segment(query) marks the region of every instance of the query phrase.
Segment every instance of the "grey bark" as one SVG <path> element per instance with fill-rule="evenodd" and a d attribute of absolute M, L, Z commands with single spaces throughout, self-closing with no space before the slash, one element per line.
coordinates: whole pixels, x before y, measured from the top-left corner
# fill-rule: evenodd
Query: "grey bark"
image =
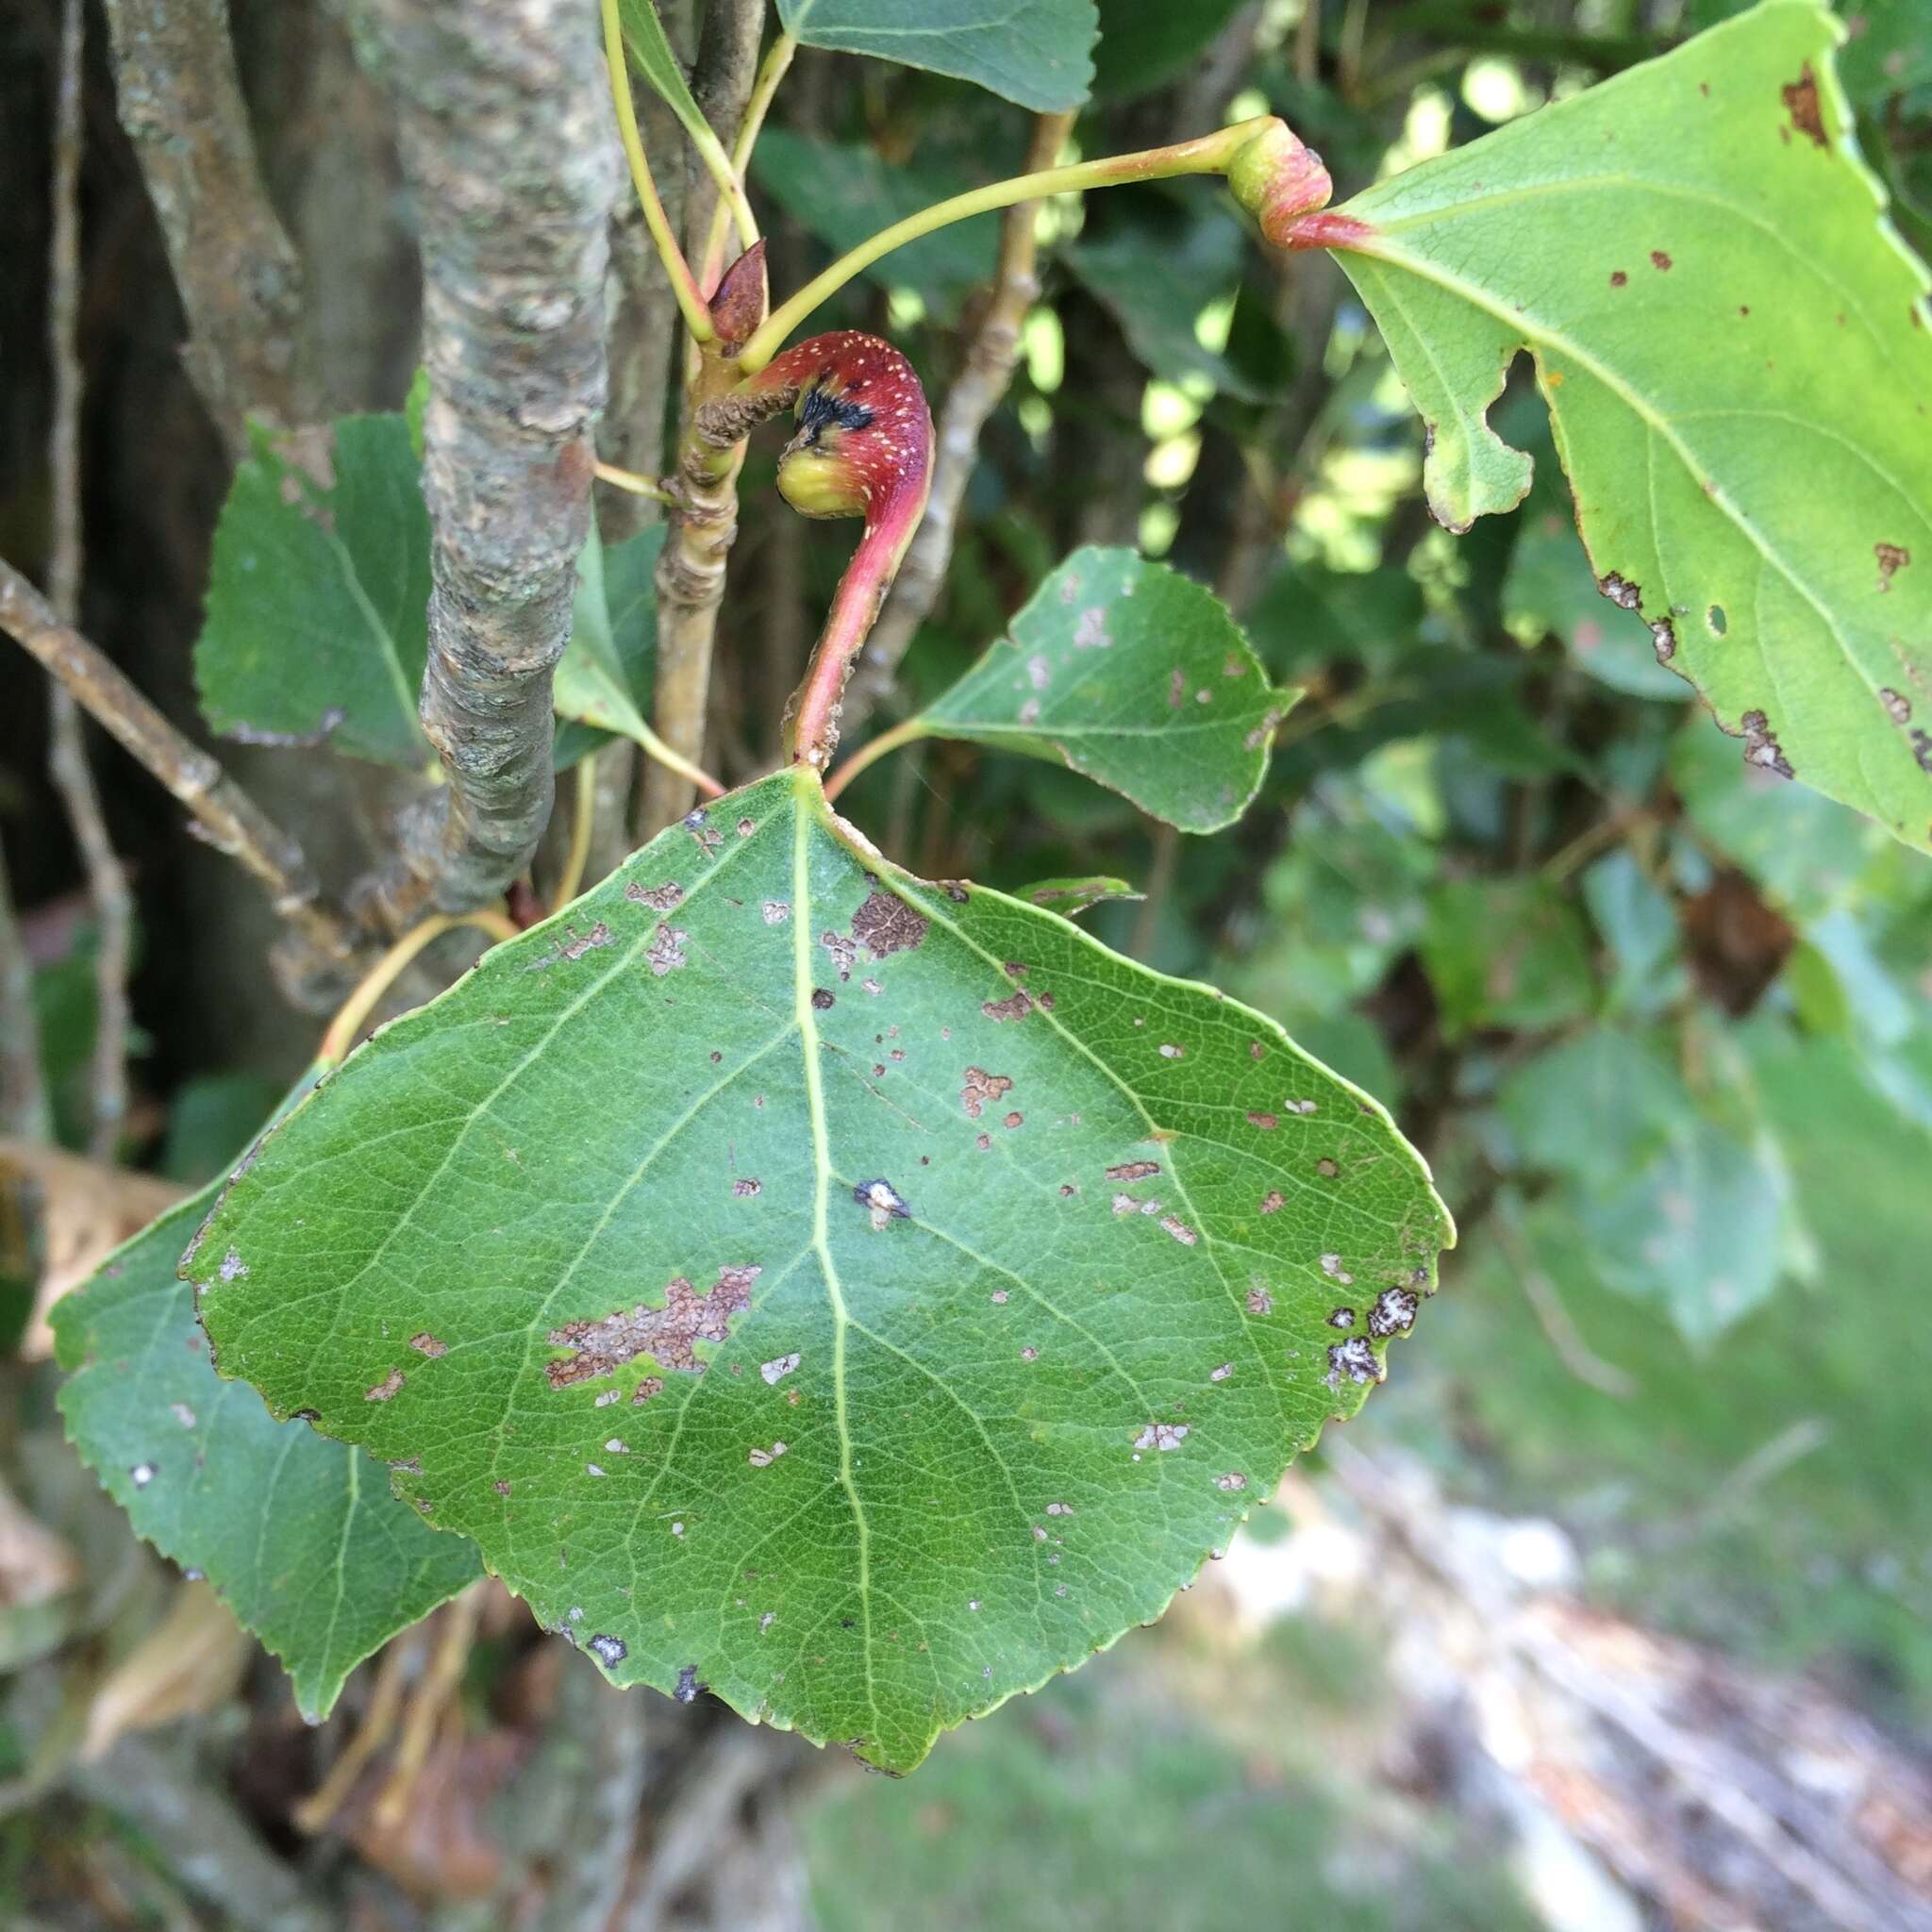
<path fill-rule="evenodd" d="M 552 673 L 568 641 L 576 555 L 589 530 L 593 425 L 605 400 L 604 284 L 619 164 L 605 87 L 596 8 L 577 0 L 366 0 L 358 23 L 366 54 L 394 97 L 404 171 L 418 210 L 424 265 L 424 358 L 428 373 L 425 476 L 434 535 L 433 589 L 421 717 L 450 782 L 404 825 L 400 859 L 371 893 L 381 917 L 402 926 L 428 908 L 459 911 L 496 900 L 527 865 L 551 811 Z"/>
<path fill-rule="evenodd" d="M 235 455 L 245 449 L 245 415 L 255 412 L 292 425 L 303 417 L 296 368 L 303 294 L 296 258 L 263 189 L 234 58 L 227 0 L 105 0 L 116 78 L 119 116 L 132 142 L 159 222 L 190 328 L 184 354 L 187 370 Z"/>

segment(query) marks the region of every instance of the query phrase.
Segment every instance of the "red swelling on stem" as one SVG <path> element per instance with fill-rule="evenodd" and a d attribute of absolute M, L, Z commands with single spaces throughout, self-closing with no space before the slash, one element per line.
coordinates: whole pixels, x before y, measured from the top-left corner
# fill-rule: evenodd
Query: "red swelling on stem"
<path fill-rule="evenodd" d="M 1280 120 L 1273 121 L 1242 147 L 1228 166 L 1227 181 L 1239 203 L 1256 217 L 1265 240 L 1280 249 L 1357 246 L 1373 232 L 1367 225 L 1351 216 L 1324 212 L 1333 193 L 1332 180 L 1319 155 L 1307 147 Z"/>
<path fill-rule="evenodd" d="M 793 398 L 797 430 L 781 457 L 777 478 L 780 491 L 794 509 L 813 517 L 864 516 L 866 528 L 840 584 L 786 735 L 791 759 L 823 771 L 837 745 L 839 713 L 845 683 L 924 511 L 931 481 L 934 430 L 923 389 L 907 358 L 881 339 L 855 331 L 837 331 L 808 340 L 782 354 L 744 386 L 744 392 Z"/>

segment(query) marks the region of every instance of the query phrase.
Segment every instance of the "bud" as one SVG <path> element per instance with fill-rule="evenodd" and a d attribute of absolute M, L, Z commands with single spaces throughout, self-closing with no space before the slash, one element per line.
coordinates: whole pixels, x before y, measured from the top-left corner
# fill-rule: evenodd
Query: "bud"
<path fill-rule="evenodd" d="M 765 261 L 765 240 L 761 237 L 741 255 L 722 277 L 710 301 L 709 311 L 721 352 L 729 356 L 743 344 L 765 319 L 769 308 Z"/>
<path fill-rule="evenodd" d="M 1332 181 L 1320 157 L 1301 142 L 1282 121 L 1274 119 L 1238 151 L 1226 173 L 1229 185 L 1241 205 L 1257 218 L 1264 238 L 1275 247 L 1288 248 L 1303 245 L 1304 239 L 1296 234 L 1302 219 L 1325 207 L 1332 195 Z"/>

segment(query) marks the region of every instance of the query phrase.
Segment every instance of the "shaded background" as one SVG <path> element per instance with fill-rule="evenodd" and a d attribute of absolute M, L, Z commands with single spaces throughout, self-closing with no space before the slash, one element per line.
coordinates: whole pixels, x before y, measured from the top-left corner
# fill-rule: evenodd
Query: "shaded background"
<path fill-rule="evenodd" d="M 1249 999 L 1393 1108 L 1464 1226 L 1441 1295 L 1362 1419 L 1330 1437 L 1160 1626 L 958 1736 L 896 1786 L 707 1709 L 610 1691 L 506 1600 L 488 1603 L 425 1763 L 403 1784 L 384 1756 L 313 1831 L 295 1816 L 370 1717 L 375 1664 L 319 1731 L 300 1727 L 279 1674 L 138 1544 L 61 1445 L 47 1365 L 8 1361 L 0 1438 L 0 1912 L 20 1925 L 730 1926 L 1886 1927 L 1932 1924 L 1932 1496 L 1923 1476 L 1932 1353 L 1932 867 L 1834 805 L 1749 769 L 1589 577 L 1534 393 L 1517 380 L 1497 408 L 1540 468 L 1523 509 L 1451 540 L 1422 508 L 1419 429 L 1363 313 L 1326 258 L 1266 258 L 1216 186 L 1125 189 L 1044 212 L 1041 284 L 1009 395 L 987 426 L 947 588 L 875 723 L 945 686 L 1074 543 L 1134 542 L 1221 590 L 1278 679 L 1304 685 L 1261 800 L 1232 833 L 1187 841 L 1066 773 L 951 743 L 902 752 L 854 786 L 852 812 L 927 876 L 1122 874 L 1148 896 L 1091 916 L 1108 942 Z M 1642 58 L 1733 9 L 1722 0 L 1104 2 L 1096 98 L 1075 131 L 1083 154 L 1160 143 L 1252 112 L 1283 113 L 1353 190 Z M 182 311 L 91 16 L 82 180 L 84 630 L 198 735 L 191 661 L 229 458 L 181 365 Z M 259 898 L 119 753 L 97 742 L 96 771 L 138 900 L 135 1097 L 124 1161 L 183 1184 L 214 1174 L 311 1052 L 319 1022 L 278 999 Z M 304 359 L 322 413 L 399 408 L 414 370 L 417 270 L 385 111 L 329 0 L 235 0 L 235 42 L 267 187 L 305 268 Z M 886 220 L 1022 164 L 1029 117 L 967 86 L 874 63 L 801 54 L 753 169 L 780 291 Z M 14 0 L 0 29 L 0 554 L 40 576 L 50 539 L 44 298 L 55 7 Z M 40 1049 L 65 1142 L 86 1140 L 93 936 L 74 844 L 47 782 L 44 684 L 11 647 L 0 658 L 0 832 L 34 971 Z M 765 449 L 748 466 L 714 701 L 710 764 L 733 781 L 765 759 L 849 542 L 782 510 Z M 982 309 L 998 232 L 989 218 L 890 257 L 823 316 L 899 341 L 940 406 Z M 1924 250 L 1932 208 L 1932 17 L 1878 4 L 1848 7 L 1847 85 L 1903 231 Z M 397 781 L 327 755 L 225 745 L 221 752 L 341 888 L 381 854 Z M 632 230 L 618 250 L 611 450 L 656 469 L 665 421 L 644 337 L 664 307 Z M 116 1671 L 172 1611 L 178 1668 L 128 1684 Z M 61 1238 L 111 1240 L 118 1199 L 96 1190 Z M 398 1641 L 404 1683 L 429 1676 L 441 1620 Z M 663 9 L 688 54 L 702 8 Z M 607 535 L 651 513 L 612 503 Z"/>

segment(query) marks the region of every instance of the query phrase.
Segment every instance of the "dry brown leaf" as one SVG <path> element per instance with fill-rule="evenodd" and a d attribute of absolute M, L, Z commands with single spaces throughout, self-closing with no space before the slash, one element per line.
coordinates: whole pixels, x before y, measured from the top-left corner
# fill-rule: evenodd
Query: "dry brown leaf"
<path fill-rule="evenodd" d="M 34 1309 L 18 1349 L 24 1359 L 41 1360 L 53 1355 L 48 1314 L 58 1298 L 87 1280 L 108 1254 L 179 1200 L 186 1190 L 143 1174 L 99 1164 L 54 1148 L 9 1138 L 0 1140 L 0 1187 L 12 1221 L 37 1224 L 44 1255 Z"/>
<path fill-rule="evenodd" d="M 90 1707 L 80 1756 L 89 1761 L 100 1758 L 122 1735 L 208 1710 L 225 1702 L 238 1689 L 252 1654 L 252 1642 L 208 1584 L 189 1581 L 180 1587 L 165 1620 L 109 1674 L 97 1690 Z"/>

